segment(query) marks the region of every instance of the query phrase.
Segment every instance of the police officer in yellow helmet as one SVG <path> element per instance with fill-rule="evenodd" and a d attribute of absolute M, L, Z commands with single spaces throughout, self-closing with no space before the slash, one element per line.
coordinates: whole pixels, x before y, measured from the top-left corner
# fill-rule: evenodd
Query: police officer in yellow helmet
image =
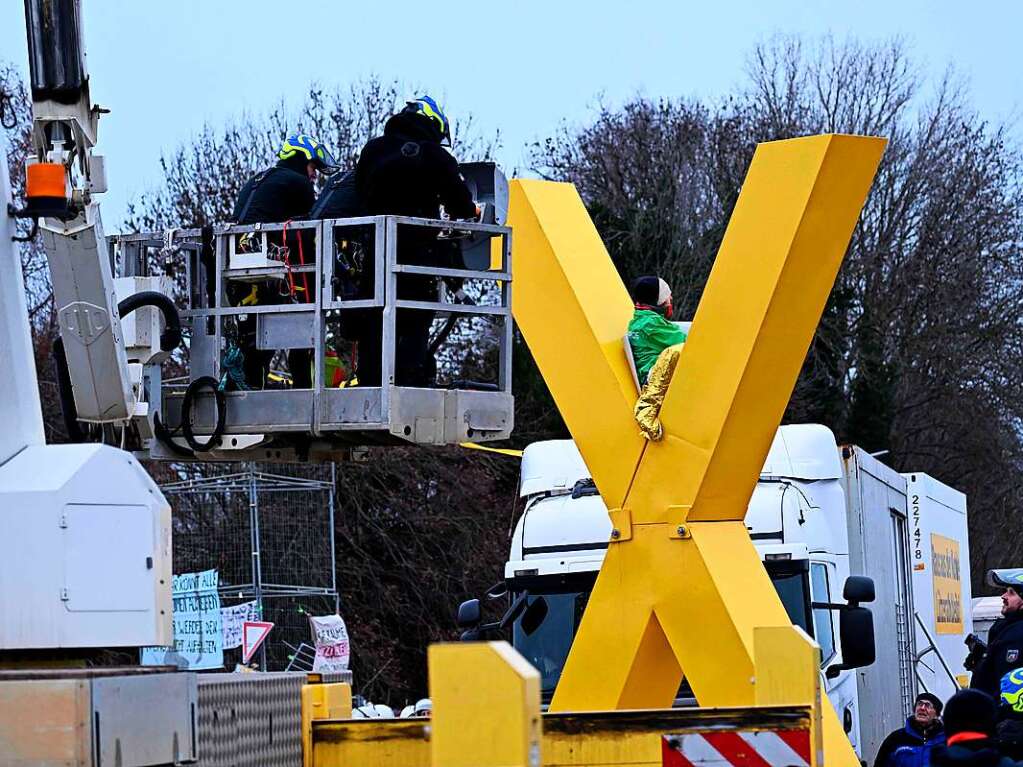
<path fill-rule="evenodd" d="M 278 151 L 276 164 L 251 177 L 240 190 L 232 218 L 236 224 L 277 223 L 307 218 L 315 199 L 314 180 L 318 173 L 328 173 L 336 168 L 336 162 L 323 142 L 305 134 L 294 134 L 286 138 Z M 238 322 L 238 345 L 243 354 L 244 388 L 263 389 L 274 350 L 257 350 L 255 340 L 256 328 L 255 315 L 250 315 Z M 309 302 L 316 297 L 292 292 L 290 283 L 286 291 L 282 285 L 267 281 L 258 283 L 230 282 L 227 287 L 228 298 L 233 306 L 278 304 L 292 301 Z M 289 366 L 295 388 L 309 388 L 311 384 L 311 349 L 291 349 L 288 354 Z M 303 243 L 309 260 L 314 258 L 314 242 L 303 234 Z M 291 250 L 297 252 L 298 237 L 290 233 L 287 244 Z"/>
<path fill-rule="evenodd" d="M 1012 670 L 1003 676 L 1000 682 L 1000 691 L 998 717 L 996 732 L 1001 752 L 1015 761 L 1023 760 L 1023 667 Z"/>

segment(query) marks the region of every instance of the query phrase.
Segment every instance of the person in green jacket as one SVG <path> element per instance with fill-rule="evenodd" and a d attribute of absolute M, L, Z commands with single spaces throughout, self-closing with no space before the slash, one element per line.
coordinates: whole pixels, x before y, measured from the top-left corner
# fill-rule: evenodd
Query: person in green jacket
<path fill-rule="evenodd" d="M 628 337 L 641 387 L 646 384 L 649 373 L 663 350 L 670 346 L 684 343 L 687 337 L 685 332 L 671 321 L 672 313 L 672 296 L 670 288 L 664 280 L 654 276 L 642 276 L 633 281 L 630 291 L 635 307 L 633 317 L 628 326 Z"/>

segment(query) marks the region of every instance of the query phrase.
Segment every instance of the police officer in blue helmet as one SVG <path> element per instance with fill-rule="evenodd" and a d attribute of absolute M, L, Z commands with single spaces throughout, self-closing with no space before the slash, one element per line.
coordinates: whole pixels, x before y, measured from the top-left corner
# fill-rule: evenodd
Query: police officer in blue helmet
<path fill-rule="evenodd" d="M 403 109 L 389 118 L 385 125 L 383 135 L 370 140 L 361 152 L 354 178 L 359 201 L 367 215 L 396 215 L 437 219 L 441 214 L 441 205 L 450 219 L 475 219 L 479 211 L 460 172 L 457 160 L 445 147 L 452 147 L 451 123 L 436 99 L 424 95 L 407 102 Z M 428 341 L 434 312 L 420 309 L 399 309 L 396 319 L 395 384 L 401 386 L 431 386 L 435 361 L 429 358 Z M 457 244 L 437 240 L 437 230 L 405 226 L 398 230 L 398 261 L 405 264 L 452 268 L 464 267 Z M 380 385 L 380 322 L 369 321 L 359 334 L 359 382 L 364 385 Z M 398 298 L 403 300 L 436 301 L 437 280 L 430 276 L 406 274 L 398 277 Z M 367 281 L 363 286 L 364 295 L 372 295 L 372 268 L 363 268 Z"/>
<path fill-rule="evenodd" d="M 295 134 L 286 138 L 278 151 L 276 164 L 250 178 L 239 192 L 232 220 L 237 224 L 279 223 L 292 219 L 304 218 L 309 214 L 315 199 L 314 181 L 318 173 L 328 173 L 336 169 L 336 162 L 326 146 L 314 137 L 304 134 Z"/>

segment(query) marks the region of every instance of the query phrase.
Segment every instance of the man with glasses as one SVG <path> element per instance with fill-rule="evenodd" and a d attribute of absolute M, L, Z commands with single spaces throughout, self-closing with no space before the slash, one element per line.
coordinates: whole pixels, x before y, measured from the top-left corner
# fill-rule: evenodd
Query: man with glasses
<path fill-rule="evenodd" d="M 874 767 L 929 767 L 931 749 L 945 744 L 945 733 L 940 717 L 943 705 L 939 697 L 924 691 L 917 696 L 912 714 L 908 717 L 905 726 L 889 734 L 882 743 L 874 763 Z"/>

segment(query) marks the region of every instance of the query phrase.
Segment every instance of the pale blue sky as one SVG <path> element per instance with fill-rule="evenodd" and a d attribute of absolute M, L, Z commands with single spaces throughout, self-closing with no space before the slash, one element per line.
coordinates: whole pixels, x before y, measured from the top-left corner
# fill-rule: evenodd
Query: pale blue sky
<path fill-rule="evenodd" d="M 111 231 L 121 222 L 128 199 L 159 180 L 159 154 L 185 141 L 206 122 L 218 124 L 247 110 L 259 111 L 314 80 L 328 87 L 370 74 L 430 85 L 453 118 L 471 111 L 485 133 L 501 128 L 503 148 L 498 157 L 509 171 L 524 164 L 526 143 L 549 134 L 563 121 L 580 122 L 592 111 L 599 93 L 612 105 L 639 91 L 649 96 L 720 96 L 742 78 L 745 57 L 754 44 L 776 32 L 876 39 L 902 34 L 925 72 L 937 79 L 950 62 L 969 80 L 975 104 L 983 119 L 998 121 L 1023 117 L 1023 59 L 1019 38 L 1023 25 L 1023 2 L 1012 0 L 973 3 L 913 0 L 827 2 L 823 0 L 745 0 L 741 2 L 582 2 L 519 0 L 513 3 L 299 1 L 235 0 L 83 0 L 88 61 L 95 101 L 114 110 L 101 123 L 100 149 L 107 157 L 111 191 L 104 198 L 104 217 Z M 1 0 L 0 5 L 0 56 L 27 69 L 22 0 Z"/>

